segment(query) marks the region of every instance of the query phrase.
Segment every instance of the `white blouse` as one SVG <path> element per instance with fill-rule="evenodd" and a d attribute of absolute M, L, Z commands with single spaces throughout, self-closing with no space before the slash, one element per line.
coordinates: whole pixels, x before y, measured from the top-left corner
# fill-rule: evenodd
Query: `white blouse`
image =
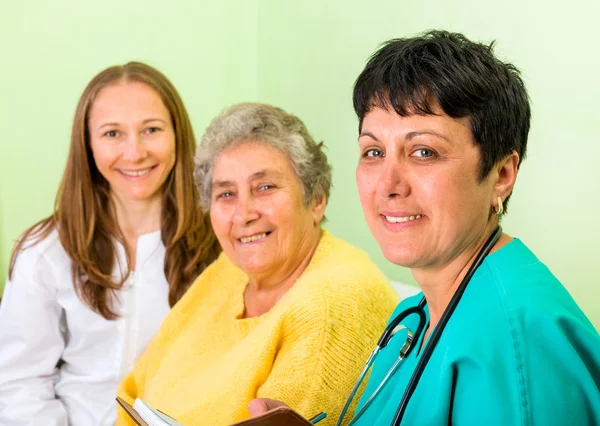
<path fill-rule="evenodd" d="M 116 392 L 121 379 L 129 372 L 152 338 L 170 309 L 168 302 L 168 285 L 164 273 L 165 248 L 162 243 L 160 231 L 140 236 L 137 243 L 136 268 L 120 291 L 115 305 L 120 316 L 117 320 L 108 321 L 84 304 L 75 292 L 71 276 L 71 262 L 54 231 L 48 238 L 21 252 L 17 258 L 11 280 L 7 280 L 0 308 L 0 425 L 87 426 L 113 425 L 116 420 Z M 120 276 L 126 261 L 124 246 L 117 244 L 118 260 L 114 275 Z"/>

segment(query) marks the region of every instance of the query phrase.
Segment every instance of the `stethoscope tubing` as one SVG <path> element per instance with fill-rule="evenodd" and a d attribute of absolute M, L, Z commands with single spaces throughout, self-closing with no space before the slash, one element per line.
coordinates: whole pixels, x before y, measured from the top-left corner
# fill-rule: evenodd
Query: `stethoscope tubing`
<path fill-rule="evenodd" d="M 377 356 L 380 351 L 387 346 L 391 339 L 397 331 L 396 329 L 404 319 L 413 314 L 419 315 L 419 323 L 415 335 L 406 327 L 401 327 L 407 329 L 409 337 L 407 340 L 409 346 L 403 345 L 400 351 L 399 357 L 394 366 L 367 401 L 350 422 L 348 426 L 352 425 L 362 414 L 370 404 L 388 380 L 392 377 L 400 363 L 400 361 L 408 356 L 414 347 L 413 338 L 418 338 L 422 332 L 427 319 L 424 310 L 425 303 L 425 298 L 422 298 L 418 305 L 407 309 L 398 314 L 387 326 L 381 336 L 374 351 L 370 355 L 365 365 L 342 410 L 336 426 L 340 426 L 357 391 Z"/>
<path fill-rule="evenodd" d="M 406 410 L 409 401 L 412 396 L 438 342 L 444 330 L 462 297 L 466 289 L 474 274 L 490 252 L 502 234 L 502 229 L 499 225 L 485 243 L 454 294 L 431 335 L 427 344 L 424 349 L 412 375 L 397 410 L 393 420 L 391 426 L 399 426 Z"/>
<path fill-rule="evenodd" d="M 450 301 L 429 339 L 424 349 L 406 388 L 392 422 L 390 426 L 399 426 L 402 420 L 408 404 L 439 340 L 446 326 L 459 303 L 471 279 L 499 239 L 502 234 L 502 228 L 498 226 L 482 247 Z M 340 426 L 357 391 L 380 351 L 387 346 L 402 321 L 410 315 L 415 314 L 419 315 L 419 323 L 415 333 L 408 338 L 409 346 L 403 345 L 399 357 L 376 389 L 350 422 L 349 426 L 359 419 L 383 387 L 396 372 L 402 360 L 407 357 L 418 343 L 424 327 L 427 321 L 424 309 L 427 303 L 424 296 L 418 304 L 403 311 L 394 318 L 385 329 L 380 338 L 375 349 L 369 357 L 338 419 L 337 426 Z"/>

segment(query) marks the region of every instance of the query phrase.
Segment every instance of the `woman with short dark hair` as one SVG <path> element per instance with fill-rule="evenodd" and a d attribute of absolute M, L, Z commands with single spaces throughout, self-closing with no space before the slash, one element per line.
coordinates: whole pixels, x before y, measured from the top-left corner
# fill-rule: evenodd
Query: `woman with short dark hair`
<path fill-rule="evenodd" d="M 359 158 L 356 174 L 358 189 L 367 224 L 389 262 L 409 268 L 423 293 L 403 300 L 393 313 L 366 387 L 350 424 L 367 426 L 410 425 L 588 425 L 600 423 L 600 336 L 559 281 L 522 241 L 503 233 L 499 225 L 516 181 L 519 165 L 525 156 L 531 111 L 524 85 L 516 68 L 495 58 L 492 47 L 470 41 L 461 34 L 435 31 L 413 38 L 390 40 L 371 58 L 354 87 L 354 106 L 359 119 Z M 257 400 L 250 406 L 255 414 L 275 406 L 277 402 Z"/>

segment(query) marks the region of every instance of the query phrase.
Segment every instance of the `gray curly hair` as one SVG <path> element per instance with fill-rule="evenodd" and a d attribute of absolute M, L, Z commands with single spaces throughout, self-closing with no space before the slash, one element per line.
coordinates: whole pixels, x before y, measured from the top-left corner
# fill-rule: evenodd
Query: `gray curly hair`
<path fill-rule="evenodd" d="M 274 147 L 287 155 L 294 170 L 301 183 L 305 205 L 309 206 L 314 200 L 321 200 L 324 195 L 328 201 L 331 185 L 331 167 L 324 152 L 324 142 L 316 143 L 301 120 L 279 108 L 267 104 L 255 103 L 240 103 L 227 108 L 211 122 L 202 138 L 195 155 L 195 178 L 203 207 L 208 210 L 211 204 L 212 180 L 212 170 L 219 153 L 247 142 L 261 142 Z"/>

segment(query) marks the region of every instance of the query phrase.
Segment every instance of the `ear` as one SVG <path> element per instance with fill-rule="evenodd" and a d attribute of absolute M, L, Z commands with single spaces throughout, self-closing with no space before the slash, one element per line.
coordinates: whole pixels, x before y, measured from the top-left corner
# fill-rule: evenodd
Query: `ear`
<path fill-rule="evenodd" d="M 323 195 L 320 200 L 316 200 L 312 202 L 311 212 L 313 217 L 313 221 L 316 227 L 320 224 L 324 216 L 326 206 L 327 202 L 327 199 L 325 195 Z"/>
<path fill-rule="evenodd" d="M 517 177 L 520 158 L 517 152 L 513 150 L 512 153 L 507 156 L 495 165 L 495 181 L 493 187 L 493 193 L 491 202 L 493 206 L 497 204 L 497 197 L 501 197 L 503 201 L 511 194 Z"/>

